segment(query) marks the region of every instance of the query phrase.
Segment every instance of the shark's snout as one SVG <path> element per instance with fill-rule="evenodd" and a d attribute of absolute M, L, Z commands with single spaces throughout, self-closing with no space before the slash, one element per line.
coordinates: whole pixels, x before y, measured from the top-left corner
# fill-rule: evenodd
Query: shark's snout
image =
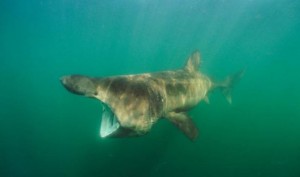
<path fill-rule="evenodd" d="M 70 76 L 63 76 L 59 78 L 60 81 L 63 86 L 68 90 L 72 92 L 73 92 L 73 90 L 72 87 L 71 89 L 72 85 L 70 81 L 70 79 L 71 81 Z"/>
<path fill-rule="evenodd" d="M 69 77 L 70 76 L 63 76 L 59 78 L 60 82 L 64 85 L 66 85 L 67 81 Z"/>
<path fill-rule="evenodd" d="M 59 78 L 60 81 L 63 86 L 69 91 L 76 94 L 80 94 L 78 92 L 78 82 L 71 77 L 73 76 L 63 76 Z"/>
<path fill-rule="evenodd" d="M 60 77 L 60 81 L 65 88 L 69 91 L 75 94 L 89 96 L 91 96 L 95 95 L 96 91 L 96 87 L 93 81 L 93 79 L 86 76 L 78 75 L 71 75 L 67 76 L 64 76 Z"/>

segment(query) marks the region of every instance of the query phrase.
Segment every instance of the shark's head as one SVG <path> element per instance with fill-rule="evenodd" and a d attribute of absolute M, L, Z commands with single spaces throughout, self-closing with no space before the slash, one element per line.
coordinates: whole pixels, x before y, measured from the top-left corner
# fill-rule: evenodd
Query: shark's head
<path fill-rule="evenodd" d="M 60 78 L 60 80 L 64 87 L 69 91 L 75 94 L 87 96 L 92 96 L 96 94 L 96 87 L 93 81 L 93 79 L 85 76 L 79 75 L 71 75 L 69 76 L 64 76 Z"/>
<path fill-rule="evenodd" d="M 127 123 L 121 118 L 123 117 L 119 118 L 115 113 L 115 110 L 111 109 L 111 105 L 107 103 L 105 103 L 100 99 L 102 103 L 103 107 L 102 118 L 100 130 L 100 136 L 104 138 L 109 137 L 121 137 L 134 136 L 138 134 L 133 130 L 132 129 L 125 126 L 123 125 Z M 96 79 L 80 75 L 71 75 L 67 76 L 64 76 L 60 78 L 60 80 L 62 84 L 66 89 L 72 93 L 79 95 L 81 95 L 91 97 L 97 97 L 97 83 Z"/>

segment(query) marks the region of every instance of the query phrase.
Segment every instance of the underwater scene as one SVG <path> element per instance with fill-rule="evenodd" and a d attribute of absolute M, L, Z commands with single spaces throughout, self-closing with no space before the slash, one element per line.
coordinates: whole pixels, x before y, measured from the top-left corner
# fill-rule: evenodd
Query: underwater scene
<path fill-rule="evenodd" d="M 163 177 L 300 177 L 300 1 L 296 0 L 94 0 L 0 0 L 0 7 L 0 173 L 1 177 Z"/>

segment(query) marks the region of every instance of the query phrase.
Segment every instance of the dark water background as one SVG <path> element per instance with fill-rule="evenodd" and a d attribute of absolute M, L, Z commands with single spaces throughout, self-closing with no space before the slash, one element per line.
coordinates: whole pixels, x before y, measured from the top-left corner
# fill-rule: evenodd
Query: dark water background
<path fill-rule="evenodd" d="M 192 1 L 168 0 L 100 0 L 44 0 L 20 1 L 14 0 L 1 0 L 0 5 L 0 134 L 0 177 L 7 177 L 58 177 L 62 176 L 79 177 L 114 177 L 137 176 L 159 177 L 166 176 L 213 177 L 300 177 L 300 97 L 299 93 L 300 63 L 300 0 L 214 0 Z M 138 138 L 116 139 L 102 139 L 98 136 L 101 116 L 101 106 L 98 101 L 70 94 L 60 84 L 58 79 L 61 75 L 78 73 L 95 76 L 104 76 L 175 69 L 183 66 L 188 55 L 195 49 L 200 49 L 202 58 L 201 71 L 219 80 L 241 68 L 248 67 L 244 77 L 234 90 L 232 106 L 227 103 L 220 93 L 210 94 L 210 104 L 201 103 L 194 109 L 190 113 L 200 130 L 200 136 L 196 142 L 191 142 L 167 121 L 163 120 L 156 124 L 148 135 Z"/>

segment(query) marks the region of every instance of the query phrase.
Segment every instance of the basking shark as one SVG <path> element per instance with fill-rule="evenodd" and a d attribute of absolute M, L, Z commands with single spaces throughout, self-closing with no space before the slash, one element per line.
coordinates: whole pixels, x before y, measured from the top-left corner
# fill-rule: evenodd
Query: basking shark
<path fill-rule="evenodd" d="M 187 111 L 194 107 L 202 100 L 208 101 L 208 94 L 214 90 L 218 89 L 222 92 L 229 103 L 231 103 L 231 91 L 236 82 L 240 80 L 244 72 L 243 70 L 229 76 L 223 82 L 215 82 L 207 76 L 198 71 L 200 60 L 200 53 L 196 50 L 188 59 L 185 66 L 181 69 L 176 70 L 132 75 L 126 75 L 107 77 L 91 77 L 80 75 L 74 75 L 64 76 L 60 78 L 61 82 L 66 89 L 72 93 L 98 99 L 102 103 L 103 108 L 100 132 L 100 137 L 119 137 L 138 136 L 143 135 L 150 131 L 152 127 L 159 119 L 164 118 L 170 121 L 182 131 L 189 139 L 194 140 L 198 135 L 198 130 L 192 119 L 188 116 Z"/>

